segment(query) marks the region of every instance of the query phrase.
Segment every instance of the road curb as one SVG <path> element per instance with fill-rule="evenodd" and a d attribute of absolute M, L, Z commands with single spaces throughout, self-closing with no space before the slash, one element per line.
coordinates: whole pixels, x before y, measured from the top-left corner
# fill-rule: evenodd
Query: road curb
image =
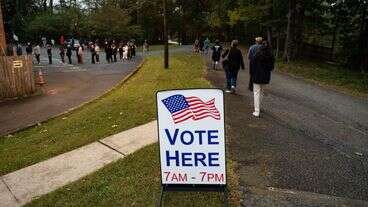
<path fill-rule="evenodd" d="M 120 81 L 116 84 L 110 89 L 105 92 L 101 95 L 91 100 L 82 103 L 63 112 L 50 117 L 40 122 L 37 122 L 27 125 L 24 127 L 19 128 L 12 130 L 9 131 L 4 134 L 0 134 L 0 138 L 2 136 L 6 136 L 11 134 L 23 131 L 35 126 L 39 124 L 41 124 L 56 118 L 67 114 L 86 105 L 94 102 L 104 97 L 110 93 L 111 92 L 117 89 L 117 88 L 125 83 L 133 76 L 139 71 L 146 61 L 147 60 L 143 57 L 140 63 L 139 63 L 137 67 Z"/>

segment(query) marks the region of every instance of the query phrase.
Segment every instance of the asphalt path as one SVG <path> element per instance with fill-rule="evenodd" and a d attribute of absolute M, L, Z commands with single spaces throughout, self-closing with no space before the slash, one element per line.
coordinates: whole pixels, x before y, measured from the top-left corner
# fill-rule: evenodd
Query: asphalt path
<path fill-rule="evenodd" d="M 123 62 L 119 60 L 117 63 L 107 63 L 104 53 L 100 54 L 101 64 L 91 64 L 91 54 L 85 50 L 84 59 L 84 64 L 77 64 L 75 52 L 73 54 L 73 64 L 62 63 L 58 49 L 54 48 L 52 52 L 53 64 L 48 64 L 48 59 L 45 48 L 41 48 L 41 64 L 36 64 L 35 58 L 33 69 L 36 75 L 41 69 L 46 83 L 35 96 L 27 98 L 0 102 L 0 136 L 4 135 L 48 119 L 66 111 L 76 107 L 83 103 L 90 101 L 103 94 L 121 81 L 125 77 L 136 68 L 143 58 L 140 53 L 132 60 Z"/>
<path fill-rule="evenodd" d="M 236 161 L 237 170 L 240 180 L 243 206 L 368 206 L 368 189 L 368 98 L 361 98 L 352 96 L 287 75 L 273 72 L 271 84 L 267 86 L 262 105 L 261 118 L 252 117 L 253 107 L 253 95 L 248 89 L 248 68 L 244 71 L 240 71 L 237 90 L 237 94 L 225 94 L 228 141 L 228 150 L 232 159 Z M 208 78 L 216 87 L 224 88 L 224 72 L 209 69 Z"/>
<path fill-rule="evenodd" d="M 127 61 L 123 61 L 118 57 L 117 63 L 108 63 L 104 51 L 100 52 L 100 64 L 92 64 L 91 58 L 91 54 L 87 48 L 83 54 L 84 64 L 77 64 L 76 52 L 73 50 L 72 59 L 72 64 L 62 63 L 58 48 L 53 48 L 52 53 L 52 64 L 48 64 L 48 57 L 45 48 L 41 48 L 41 63 L 37 65 L 34 57 L 34 63 L 33 68 L 35 75 L 41 70 L 47 83 L 39 91 L 35 96 L 21 99 L 0 102 L 0 136 L 5 135 L 43 121 L 69 110 L 79 106 L 79 105 L 92 100 L 100 96 L 117 84 L 125 77 L 137 67 L 139 63 L 143 60 L 144 56 L 138 48 L 137 52 L 137 56 L 131 60 Z M 170 49 L 170 53 L 185 52 L 190 50 L 191 46 L 181 46 Z M 163 50 L 151 51 L 145 55 L 157 56 L 162 54 Z"/>

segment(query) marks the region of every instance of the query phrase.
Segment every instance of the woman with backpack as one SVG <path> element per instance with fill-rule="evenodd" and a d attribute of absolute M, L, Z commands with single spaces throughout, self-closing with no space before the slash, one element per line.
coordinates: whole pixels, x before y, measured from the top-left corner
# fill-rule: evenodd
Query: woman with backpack
<path fill-rule="evenodd" d="M 260 116 L 260 108 L 263 95 L 263 89 L 266 84 L 269 84 L 271 77 L 271 72 L 274 68 L 274 64 L 275 60 L 272 53 L 269 43 L 267 41 L 263 41 L 262 45 L 260 47 L 256 53 L 254 57 L 254 63 L 253 67 L 250 68 L 250 73 L 252 77 L 253 86 L 254 100 L 254 106 L 255 110 L 254 110 L 253 114 L 256 118 Z"/>
<path fill-rule="evenodd" d="M 225 51 L 222 55 L 223 61 L 223 67 L 225 72 L 226 78 L 226 91 L 224 92 L 231 93 L 235 93 L 238 72 L 240 69 L 244 70 L 244 64 L 242 52 L 237 48 L 238 46 L 238 40 L 233 40 L 231 44 L 231 48 L 226 50 Z"/>

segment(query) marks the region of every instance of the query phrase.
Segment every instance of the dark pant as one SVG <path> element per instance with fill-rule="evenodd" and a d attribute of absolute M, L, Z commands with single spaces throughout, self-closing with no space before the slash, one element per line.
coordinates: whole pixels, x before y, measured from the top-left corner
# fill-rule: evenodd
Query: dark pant
<path fill-rule="evenodd" d="M 65 58 L 64 60 L 65 55 L 64 54 L 66 53 L 60 53 L 60 56 L 63 64 L 65 62 Z"/>
<path fill-rule="evenodd" d="M 92 54 L 92 64 L 95 64 L 95 56 L 96 56 L 93 52 Z"/>
<path fill-rule="evenodd" d="M 96 62 L 99 63 L 99 56 L 100 55 L 96 54 Z"/>
<path fill-rule="evenodd" d="M 49 55 L 48 54 L 49 64 L 52 64 L 52 57 L 53 56 Z"/>
<path fill-rule="evenodd" d="M 69 63 L 69 64 L 73 64 L 72 63 L 71 55 L 67 55 Z"/>
<path fill-rule="evenodd" d="M 40 64 L 40 55 L 38 54 L 34 55 L 36 56 L 37 63 Z"/>
<path fill-rule="evenodd" d="M 236 87 L 238 72 L 238 70 L 232 70 L 228 67 L 225 67 L 226 83 L 226 85 L 227 89 L 231 89 L 232 85 L 234 87 Z"/>

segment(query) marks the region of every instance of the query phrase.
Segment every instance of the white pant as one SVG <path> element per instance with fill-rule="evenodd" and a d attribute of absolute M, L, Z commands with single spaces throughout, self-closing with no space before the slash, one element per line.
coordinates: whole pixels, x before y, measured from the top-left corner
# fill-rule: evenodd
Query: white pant
<path fill-rule="evenodd" d="M 254 99 L 254 103 L 255 113 L 258 114 L 260 113 L 260 109 L 263 96 L 263 89 L 264 85 L 262 84 L 255 84 L 254 82 L 253 87 Z"/>

